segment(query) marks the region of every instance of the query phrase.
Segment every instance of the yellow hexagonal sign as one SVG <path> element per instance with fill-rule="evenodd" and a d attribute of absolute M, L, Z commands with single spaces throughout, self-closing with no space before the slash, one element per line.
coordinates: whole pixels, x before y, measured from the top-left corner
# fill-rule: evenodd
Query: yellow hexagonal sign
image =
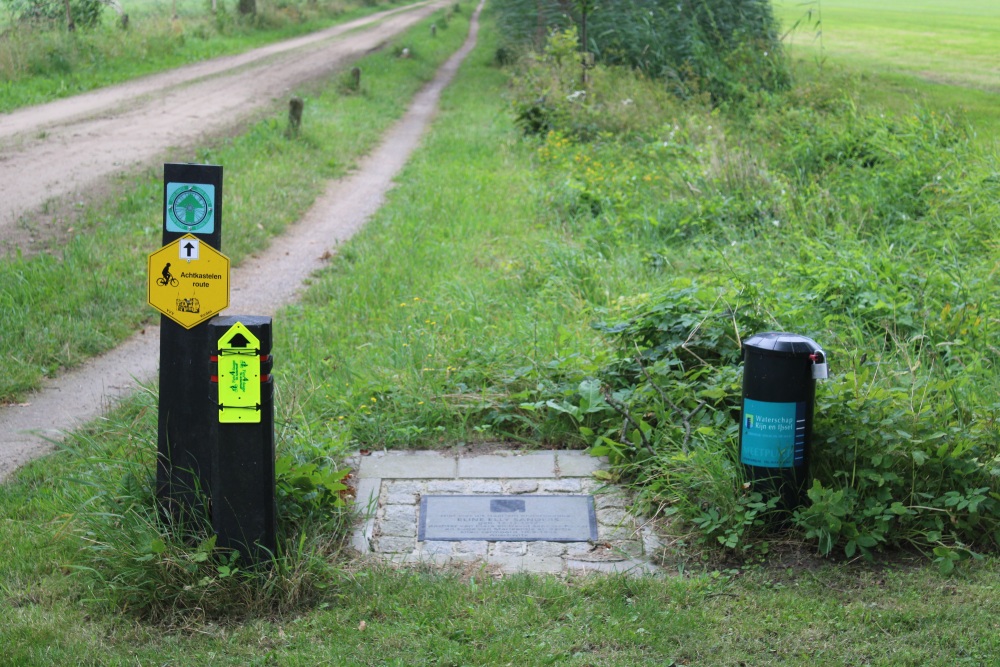
<path fill-rule="evenodd" d="M 229 306 L 229 258 L 190 233 L 148 255 L 148 303 L 153 307 L 183 327 L 189 329 L 216 315 Z"/>

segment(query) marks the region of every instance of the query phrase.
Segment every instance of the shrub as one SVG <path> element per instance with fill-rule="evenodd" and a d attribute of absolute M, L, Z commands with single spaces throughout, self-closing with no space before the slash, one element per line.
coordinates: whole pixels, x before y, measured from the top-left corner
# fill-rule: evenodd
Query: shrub
<path fill-rule="evenodd" d="M 599 7 L 587 13 L 587 44 L 577 47 L 594 53 L 598 61 L 608 65 L 620 65 L 635 69 L 653 78 L 668 81 L 673 91 L 689 98 L 706 92 L 716 103 L 741 101 L 755 97 L 758 92 L 780 90 L 788 87 L 790 79 L 770 1 L 762 0 L 626 0 Z M 580 3 L 573 3 L 573 15 L 566 11 L 567 4 L 555 1 L 502 0 L 497 5 L 501 30 L 508 44 L 530 42 L 536 50 L 551 48 L 550 34 L 566 36 L 581 23 Z"/>
<path fill-rule="evenodd" d="M 64 0 L 5 0 L 15 20 L 23 22 L 59 24 L 65 25 L 67 18 Z M 73 23 L 76 27 L 92 27 L 99 24 L 103 8 L 106 4 L 105 0 L 70 0 L 69 5 Z"/>

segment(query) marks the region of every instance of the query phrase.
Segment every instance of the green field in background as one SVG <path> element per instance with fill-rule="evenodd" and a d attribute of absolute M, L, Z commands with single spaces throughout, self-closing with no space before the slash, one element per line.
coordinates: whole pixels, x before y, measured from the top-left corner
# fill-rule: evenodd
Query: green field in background
<path fill-rule="evenodd" d="M 786 32 L 785 43 L 796 63 L 800 81 L 815 77 L 847 75 L 859 80 L 862 99 L 904 113 L 917 104 L 949 113 L 958 113 L 975 128 L 984 142 L 995 142 L 1000 135 L 1000 119 L 997 112 L 1000 94 L 1000 3 L 995 0 L 880 0 L 874 3 L 861 0 L 819 0 L 811 1 L 777 0 L 772 4 Z"/>

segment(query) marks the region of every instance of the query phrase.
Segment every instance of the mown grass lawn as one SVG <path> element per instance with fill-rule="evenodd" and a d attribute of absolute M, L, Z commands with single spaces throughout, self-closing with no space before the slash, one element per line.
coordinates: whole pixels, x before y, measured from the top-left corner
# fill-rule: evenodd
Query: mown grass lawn
<path fill-rule="evenodd" d="M 802 63 L 804 76 L 821 78 L 841 73 L 845 69 L 866 84 L 862 86 L 866 99 L 899 111 L 904 111 L 915 103 L 962 112 L 979 130 L 983 141 L 992 143 L 1000 133 L 1000 125 L 995 110 L 1000 92 L 1000 47 L 995 37 L 1000 31 L 1000 10 L 992 0 L 956 0 L 952 2 L 887 0 L 879 2 L 866 2 L 858 0 L 823 0 L 819 2 L 794 2 L 790 0 L 777 0 L 774 4 L 776 14 L 789 34 L 785 40 L 792 56 Z M 817 71 L 818 62 L 823 62 L 829 72 Z"/>

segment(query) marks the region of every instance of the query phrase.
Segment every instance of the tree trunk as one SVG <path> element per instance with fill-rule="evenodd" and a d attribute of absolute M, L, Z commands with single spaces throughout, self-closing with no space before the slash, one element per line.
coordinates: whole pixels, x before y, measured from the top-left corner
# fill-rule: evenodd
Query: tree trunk
<path fill-rule="evenodd" d="M 239 14 L 244 16 L 249 15 L 255 15 L 257 11 L 256 0 L 239 0 L 238 7 Z"/>

